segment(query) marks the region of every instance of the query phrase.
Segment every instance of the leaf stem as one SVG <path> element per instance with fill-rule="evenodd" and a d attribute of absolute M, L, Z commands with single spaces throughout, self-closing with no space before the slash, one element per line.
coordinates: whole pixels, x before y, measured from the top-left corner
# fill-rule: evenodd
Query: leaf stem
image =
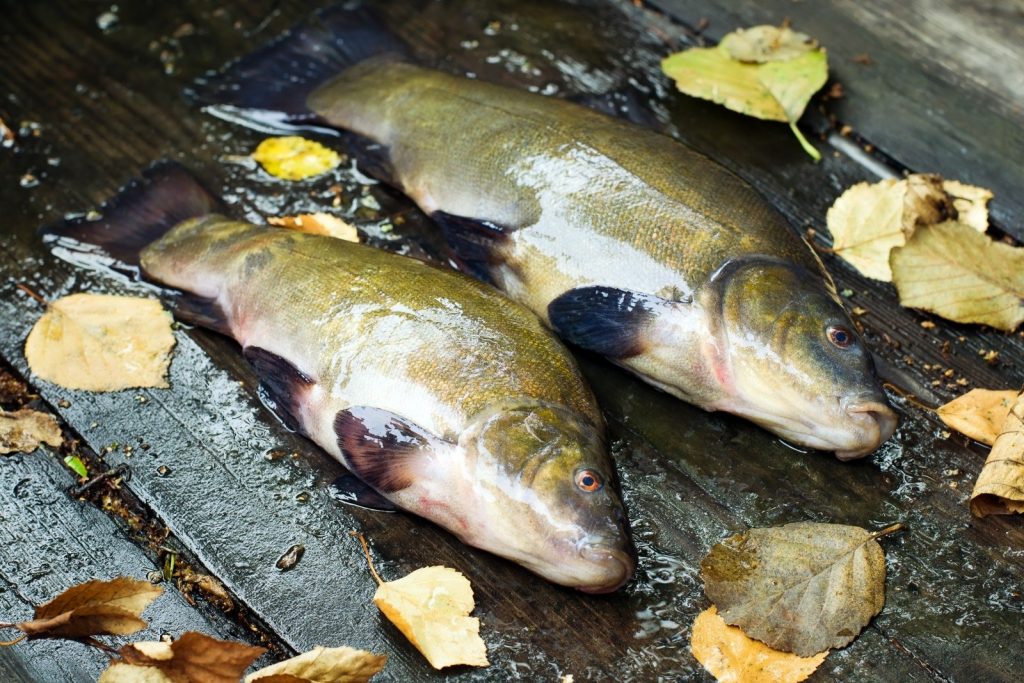
<path fill-rule="evenodd" d="M 15 287 L 23 292 L 45 307 L 49 307 L 49 302 L 44 298 L 29 287 L 22 283 L 16 283 Z"/>
<path fill-rule="evenodd" d="M 816 163 L 822 158 L 820 153 L 804 136 L 797 126 L 795 121 L 790 121 L 789 126 L 799 142 L 804 151 L 810 155 Z"/>
<path fill-rule="evenodd" d="M 377 584 L 381 585 L 384 583 L 374 567 L 367 541 L 362 533 L 351 530 L 350 535 L 358 539 L 361 545 L 371 573 Z"/>
<path fill-rule="evenodd" d="M 897 532 L 906 528 L 904 524 L 899 521 L 871 534 L 871 539 L 876 540 L 887 535 Z"/>
<path fill-rule="evenodd" d="M 0 641 L 0 647 L 12 646 L 24 640 L 28 637 L 28 633 L 23 633 L 18 637 L 9 641 Z M 12 626 L 14 625 L 4 625 L 4 627 Z"/>

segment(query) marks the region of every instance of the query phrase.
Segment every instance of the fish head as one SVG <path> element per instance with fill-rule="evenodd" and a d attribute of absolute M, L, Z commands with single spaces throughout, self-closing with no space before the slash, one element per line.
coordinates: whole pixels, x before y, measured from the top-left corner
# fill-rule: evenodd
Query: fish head
<path fill-rule="evenodd" d="M 602 436 L 602 430 L 581 416 L 561 406 L 534 404 L 504 408 L 480 418 L 460 439 L 475 485 L 477 521 L 483 527 L 468 541 L 518 563 L 553 582 L 593 593 L 613 592 L 630 580 L 635 567 L 635 555 L 610 456 Z"/>
<path fill-rule="evenodd" d="M 897 417 L 880 386 L 871 355 L 833 289 L 823 281 L 822 276 L 787 262 L 768 257 L 755 257 L 726 263 L 712 278 L 706 302 L 713 336 L 710 352 L 723 396 L 713 407 L 742 415 L 795 444 L 833 452 L 842 460 L 862 457 L 876 450 L 896 429 Z"/>

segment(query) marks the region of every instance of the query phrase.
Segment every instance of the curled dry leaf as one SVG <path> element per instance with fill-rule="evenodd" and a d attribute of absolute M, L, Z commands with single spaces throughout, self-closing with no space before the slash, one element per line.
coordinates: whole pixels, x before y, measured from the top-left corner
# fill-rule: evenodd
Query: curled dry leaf
<path fill-rule="evenodd" d="M 237 683 L 251 663 L 264 652 L 266 648 L 250 646 L 240 643 L 220 640 L 197 632 L 187 632 L 173 642 L 142 642 L 126 645 L 119 650 L 120 660 L 112 663 L 99 679 L 99 683 Z"/>
<path fill-rule="evenodd" d="M 693 624 L 691 636 L 691 651 L 700 664 L 721 683 L 799 683 L 812 674 L 821 664 L 828 654 L 827 650 L 810 657 L 801 657 L 794 654 L 773 649 L 761 642 L 747 637 L 741 629 L 727 624 L 718 613 L 717 607 L 713 606 L 699 614 Z"/>
<path fill-rule="evenodd" d="M 479 619 L 467 616 L 475 607 L 471 584 L 460 572 L 442 565 L 419 569 L 396 581 L 381 583 L 372 600 L 389 620 L 394 623 L 435 669 L 461 664 L 476 666 L 488 666 L 485 643 L 479 636 Z"/>
<path fill-rule="evenodd" d="M 107 581 L 95 580 L 71 587 L 52 600 L 36 608 L 33 620 L 14 625 L 32 638 L 53 638 L 84 639 L 99 635 L 123 635 L 133 633 L 147 626 L 146 622 L 140 617 L 143 610 L 162 593 L 162 589 L 145 581 L 122 577 Z"/>
<path fill-rule="evenodd" d="M 338 217 L 326 213 L 318 212 L 317 213 L 292 216 L 276 217 L 269 217 L 267 220 L 269 224 L 311 234 L 328 236 L 352 242 L 359 242 L 359 236 L 356 228 Z"/>
<path fill-rule="evenodd" d="M 322 174 L 338 166 L 342 160 L 338 153 L 314 141 L 297 136 L 265 138 L 251 155 L 267 172 L 276 177 L 288 180 L 301 180 Z"/>
<path fill-rule="evenodd" d="M 973 229 L 958 222 L 948 221 L 915 232 L 905 246 L 893 250 L 890 257 L 894 283 L 899 293 L 901 305 L 928 310 L 953 321 L 980 323 L 1008 331 L 1016 329 L 1024 319 L 1024 250 L 994 241 Z"/>
<path fill-rule="evenodd" d="M 261 669 L 245 678 L 245 683 L 273 683 L 285 676 L 290 676 L 296 681 L 312 683 L 364 683 L 383 669 L 386 662 L 386 656 L 373 654 L 365 651 L 347 647 L 328 648 L 317 646 L 311 650 L 286 660 Z"/>
<path fill-rule="evenodd" d="M 815 523 L 793 523 L 781 527 L 753 529 L 729 538 L 713 547 L 700 564 L 707 595 L 720 608 L 723 619 L 773 648 L 806 656 L 849 644 L 884 604 L 885 563 L 883 553 L 875 538 L 898 529 L 900 524 L 874 534 L 855 526 Z"/>
<path fill-rule="evenodd" d="M 31 452 L 44 443 L 55 447 L 61 445 L 62 441 L 61 430 L 55 418 L 48 414 L 26 408 L 22 408 L 13 412 L 6 412 L 0 409 L 0 454 L 8 454 L 14 452 Z"/>
<path fill-rule="evenodd" d="M 988 213 L 987 204 L 993 197 L 993 193 L 989 189 L 969 185 L 953 180 L 946 180 L 942 182 L 944 189 L 951 199 L 959 222 L 969 226 L 980 232 L 985 232 L 988 227 Z"/>
<path fill-rule="evenodd" d="M 936 412 L 947 426 L 977 441 L 991 446 L 1001 432 L 1004 423 L 1017 397 L 1017 392 L 1012 390 L 1001 390 L 975 389 L 938 408 Z"/>
<path fill-rule="evenodd" d="M 175 342 L 171 329 L 172 318 L 156 300 L 132 297 L 80 293 L 65 297 L 51 303 L 44 314 L 31 330 L 25 345 L 25 355 L 32 372 L 41 379 L 72 389 L 95 391 L 113 391 L 131 388 L 168 386 L 165 376 L 170 362 L 170 354 Z"/>
<path fill-rule="evenodd" d="M 813 94 L 826 83 L 828 75 L 826 51 L 805 35 L 788 29 L 769 26 L 759 26 L 726 35 L 718 47 L 694 48 L 668 56 L 660 64 L 664 73 L 675 80 L 678 89 L 688 95 L 713 101 L 734 111 L 761 119 L 788 122 L 804 149 L 815 159 L 820 159 L 820 154 L 802 135 L 795 125 Z"/>
<path fill-rule="evenodd" d="M 992 514 L 1024 513 L 1024 392 L 1016 397 L 995 441 L 971 495 L 970 508 L 975 517 L 983 517 Z"/>

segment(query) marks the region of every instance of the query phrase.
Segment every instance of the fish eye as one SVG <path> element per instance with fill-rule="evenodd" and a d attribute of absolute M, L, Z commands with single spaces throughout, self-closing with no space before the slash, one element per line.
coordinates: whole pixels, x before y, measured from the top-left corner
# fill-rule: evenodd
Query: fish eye
<path fill-rule="evenodd" d="M 829 341 L 836 346 L 840 348 L 847 348 L 854 342 L 854 335 L 848 328 L 838 325 L 828 326 L 827 333 Z"/>
<path fill-rule="evenodd" d="M 585 469 L 577 472 L 575 476 L 575 482 L 577 487 L 584 492 L 592 493 L 600 490 L 603 486 L 600 476 L 595 472 L 589 469 Z"/>

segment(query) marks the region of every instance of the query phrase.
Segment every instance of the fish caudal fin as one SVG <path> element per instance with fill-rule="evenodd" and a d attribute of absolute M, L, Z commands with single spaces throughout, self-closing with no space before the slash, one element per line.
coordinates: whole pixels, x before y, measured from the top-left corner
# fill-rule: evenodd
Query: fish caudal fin
<path fill-rule="evenodd" d="M 307 107 L 307 98 L 316 88 L 348 68 L 369 58 L 391 56 L 399 60 L 406 52 L 404 44 L 390 32 L 372 11 L 365 7 L 349 8 L 339 5 L 319 11 L 309 20 L 296 26 L 266 46 L 198 79 L 185 93 L 186 97 L 209 113 L 229 121 L 267 132 L 310 130 L 321 132 L 336 132 Z"/>
<path fill-rule="evenodd" d="M 103 204 L 99 211 L 101 217 L 94 220 L 89 214 L 44 227 L 39 231 L 46 243 L 52 245 L 55 253 L 75 263 L 75 254 L 103 261 L 103 265 L 115 268 L 121 265 L 137 272 L 140 252 L 176 225 L 188 219 L 216 213 L 221 209 L 221 202 L 204 188 L 184 167 L 174 162 L 162 161 L 145 170 L 142 177 L 122 188 L 116 196 Z"/>

